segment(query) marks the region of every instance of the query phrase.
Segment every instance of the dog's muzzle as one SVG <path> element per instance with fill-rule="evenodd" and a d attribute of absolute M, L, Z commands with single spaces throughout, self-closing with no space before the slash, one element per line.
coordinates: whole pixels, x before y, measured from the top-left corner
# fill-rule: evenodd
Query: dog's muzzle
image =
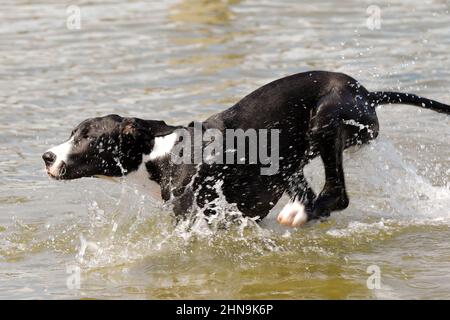
<path fill-rule="evenodd" d="M 46 167 L 47 173 L 49 176 L 55 179 L 61 179 L 61 177 L 65 174 L 66 168 L 66 164 L 62 161 L 56 162 L 57 158 L 57 157 L 53 152 L 49 151 L 46 151 L 42 156 L 43 159 Z"/>

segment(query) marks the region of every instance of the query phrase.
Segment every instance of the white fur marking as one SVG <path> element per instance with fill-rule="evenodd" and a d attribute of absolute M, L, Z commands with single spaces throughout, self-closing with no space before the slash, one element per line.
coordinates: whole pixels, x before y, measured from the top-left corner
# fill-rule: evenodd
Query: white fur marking
<path fill-rule="evenodd" d="M 51 152 L 56 155 L 56 160 L 48 170 L 51 175 L 56 176 L 59 174 L 60 166 L 61 168 L 62 163 L 67 161 L 68 157 L 69 154 L 73 147 L 73 141 L 74 141 L 73 137 L 64 143 L 54 147 L 48 150 L 47 152 Z"/>
<path fill-rule="evenodd" d="M 142 161 L 137 170 L 129 173 L 123 177 L 124 182 L 127 184 L 137 188 L 141 193 L 145 194 L 149 194 L 153 199 L 158 200 L 162 200 L 161 193 L 161 189 L 159 184 L 152 180 L 151 180 L 145 164 L 150 160 L 150 155 L 143 155 Z"/>
<path fill-rule="evenodd" d="M 155 140 L 153 149 L 149 156 L 149 160 L 153 160 L 164 156 L 170 153 L 177 140 L 178 136 L 175 132 L 170 134 L 162 137 L 156 137 Z"/>
<path fill-rule="evenodd" d="M 279 214 L 277 220 L 280 224 L 292 227 L 299 227 L 306 223 L 307 219 L 307 216 L 304 205 L 299 202 L 300 201 L 295 200 L 294 202 L 291 202 L 285 205 Z"/>

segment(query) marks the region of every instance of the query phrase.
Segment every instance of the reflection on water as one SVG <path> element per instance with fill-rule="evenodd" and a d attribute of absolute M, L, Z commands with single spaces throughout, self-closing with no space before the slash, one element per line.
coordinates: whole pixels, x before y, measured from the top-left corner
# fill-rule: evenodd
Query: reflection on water
<path fill-rule="evenodd" d="M 277 225 L 271 215 L 259 225 L 247 219 L 226 228 L 210 228 L 201 223 L 175 225 L 170 212 L 124 186 L 91 179 L 60 183 L 48 180 L 44 173 L 40 157 L 43 150 L 66 139 L 72 127 L 87 117 L 115 113 L 182 124 L 202 119 L 229 106 L 262 84 L 288 74 L 311 69 L 326 69 L 345 72 L 359 79 L 367 88 L 412 91 L 450 103 L 449 38 L 449 7 L 446 1 L 380 2 L 383 28 L 373 31 L 366 28 L 366 5 L 356 0 L 311 2 L 301 1 L 206 1 L 91 1 L 78 3 L 82 10 L 82 29 L 74 32 L 65 28 L 66 6 L 58 1 L 17 1 L 3 3 L 0 13 L 0 133 L 0 298 L 297 298 L 450 298 L 449 209 L 450 150 L 448 146 L 449 116 L 405 106 L 385 106 L 379 110 L 381 133 L 378 141 L 357 151 L 348 150 L 344 158 L 351 205 L 347 210 L 335 214 L 325 222 L 312 224 L 300 230 L 288 230 Z M 378 265 L 382 273 L 382 290 L 369 290 L 366 286 L 369 265 Z M 81 267 L 81 289 L 71 291 L 66 285 L 67 265 Z M 323 177 L 320 161 L 313 161 L 306 171 L 315 189 L 321 188 Z"/>
<path fill-rule="evenodd" d="M 169 19 L 176 22 L 180 22 L 184 25 L 194 24 L 206 25 L 202 27 L 210 27 L 216 25 L 226 25 L 236 17 L 230 7 L 240 3 L 240 0 L 226 0 L 222 1 L 206 0 L 184 0 L 172 6 L 169 10 Z"/>
<path fill-rule="evenodd" d="M 169 12 L 169 20 L 175 22 L 177 29 L 184 30 L 179 35 L 171 38 L 175 45 L 180 46 L 193 46 L 198 49 L 190 54 L 185 54 L 179 57 L 171 58 L 169 61 L 170 65 L 181 67 L 187 67 L 196 68 L 206 75 L 213 75 L 222 70 L 232 67 L 236 67 L 244 61 L 244 55 L 240 53 L 218 52 L 212 46 L 232 44 L 235 38 L 240 36 L 245 33 L 232 26 L 233 21 L 236 17 L 233 13 L 231 6 L 239 4 L 238 0 L 223 1 L 195 0 L 193 1 L 183 1 L 174 5 Z"/>

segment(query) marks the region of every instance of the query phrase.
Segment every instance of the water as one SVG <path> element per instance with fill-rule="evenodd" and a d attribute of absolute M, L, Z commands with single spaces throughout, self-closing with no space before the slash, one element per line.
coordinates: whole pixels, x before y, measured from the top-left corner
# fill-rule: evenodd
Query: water
<path fill-rule="evenodd" d="M 182 124 L 202 119 L 229 106 L 262 84 L 288 74 L 314 69 L 341 71 L 352 75 L 373 91 L 384 89 L 411 91 L 445 102 L 450 103 L 450 23 L 449 4 L 445 1 L 380 1 L 382 22 L 380 30 L 369 30 L 366 25 L 368 1 L 276 1 L 131 1 L 76 1 L 82 11 L 82 30 L 67 30 L 66 25 L 66 5 L 58 1 L 2 0 L 0 11 L 0 298 L 288 298 L 426 298 L 450 298 L 450 177 L 449 116 L 406 106 L 384 106 L 378 111 L 382 132 L 376 142 L 359 150 L 349 150 L 345 155 L 345 168 L 351 204 L 347 210 L 334 214 L 325 222 L 312 224 L 298 230 L 280 228 L 271 215 L 260 225 L 245 219 L 238 225 L 210 230 L 200 223 L 175 225 L 170 213 L 155 202 L 122 185 L 89 179 L 66 182 L 51 182 L 45 175 L 40 156 L 45 149 L 66 139 L 72 127 L 87 117 L 115 113 Z M 377 265 L 381 272 L 381 289 L 371 290 L 367 286 L 367 267 Z M 321 163 L 315 160 L 306 171 L 316 190 L 320 188 L 323 178 Z"/>

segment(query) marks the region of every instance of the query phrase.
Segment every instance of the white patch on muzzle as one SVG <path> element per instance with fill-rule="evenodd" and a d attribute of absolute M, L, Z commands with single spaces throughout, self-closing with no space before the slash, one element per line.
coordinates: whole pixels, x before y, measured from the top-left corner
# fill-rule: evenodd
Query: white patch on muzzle
<path fill-rule="evenodd" d="M 60 173 L 61 168 L 62 164 L 67 162 L 68 157 L 73 147 L 73 141 L 74 141 L 73 137 L 64 143 L 47 150 L 47 152 L 51 152 L 56 155 L 56 159 L 54 163 L 48 168 L 48 173 L 55 177 L 59 175 Z"/>

